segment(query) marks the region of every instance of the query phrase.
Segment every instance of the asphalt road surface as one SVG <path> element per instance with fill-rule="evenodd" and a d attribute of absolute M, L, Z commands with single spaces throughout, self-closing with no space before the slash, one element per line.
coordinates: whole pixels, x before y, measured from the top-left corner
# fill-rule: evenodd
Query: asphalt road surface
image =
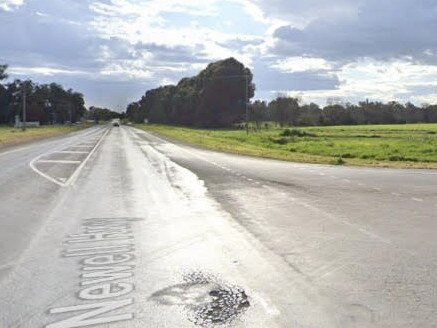
<path fill-rule="evenodd" d="M 8 149 L 0 153 L 0 327 L 222 327 L 437 327 L 437 170 L 394 170 L 299 164 L 237 156 L 197 149 L 128 127 L 99 126 L 65 136 Z"/>

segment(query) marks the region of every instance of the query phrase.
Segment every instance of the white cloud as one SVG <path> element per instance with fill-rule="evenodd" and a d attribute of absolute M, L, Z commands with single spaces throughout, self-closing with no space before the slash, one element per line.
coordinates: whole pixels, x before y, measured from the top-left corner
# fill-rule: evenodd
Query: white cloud
<path fill-rule="evenodd" d="M 370 59 L 364 59 L 357 62 L 347 64 L 335 71 L 340 81 L 338 89 L 328 90 L 294 91 L 287 90 L 281 91 L 291 96 L 299 96 L 306 102 L 314 101 L 320 104 L 324 104 L 328 98 L 340 99 L 344 101 L 356 102 L 368 99 L 387 102 L 392 101 L 406 102 L 411 101 L 415 103 L 437 103 L 437 95 L 435 91 L 437 89 L 437 67 L 430 65 L 420 65 L 407 60 L 377 61 Z"/>
<path fill-rule="evenodd" d="M 276 63 L 271 66 L 280 71 L 289 73 L 310 71 L 314 71 L 327 70 L 332 69 L 332 65 L 329 62 L 322 58 L 297 57 L 288 57 L 283 59 L 277 60 Z"/>
<path fill-rule="evenodd" d="M 0 10 L 9 11 L 15 10 L 16 9 L 24 4 L 24 0 L 0 0 Z"/>
<path fill-rule="evenodd" d="M 359 10 L 365 0 L 336 0 L 334 5 L 331 1 L 321 0 L 247 0 L 250 2 L 260 10 L 264 19 L 272 21 L 282 21 L 295 28 L 303 28 L 313 22 L 321 18 L 333 19 L 345 19 L 359 14 Z"/>
<path fill-rule="evenodd" d="M 188 20 L 184 26 L 170 27 L 166 25 L 166 21 L 163 17 L 163 13 L 183 13 L 189 16 L 212 16 L 216 15 L 219 8 L 220 0 L 183 0 L 171 1 L 155 0 L 139 3 L 126 0 L 114 0 L 109 4 L 97 2 L 90 7 L 98 14 L 92 24 L 96 31 L 103 37 L 108 38 L 115 37 L 124 39 L 133 44 L 141 42 L 172 47 L 184 46 L 191 48 L 193 57 L 198 56 L 197 47 L 202 46 L 202 56 L 211 60 L 215 60 L 233 56 L 242 61 L 247 65 L 251 63 L 254 55 L 250 52 L 232 50 L 224 46 L 227 42 L 239 38 L 243 40 L 257 37 L 257 36 L 238 33 L 230 33 L 222 32 L 212 27 L 201 25 L 197 22 L 193 25 L 193 20 Z"/>
<path fill-rule="evenodd" d="M 27 76 L 32 75 L 41 75 L 45 76 L 62 75 L 84 75 L 88 74 L 87 72 L 75 70 L 62 69 L 50 67 L 27 67 L 13 66 L 8 69 L 8 73 L 15 75 Z"/>
<path fill-rule="evenodd" d="M 125 81 L 133 79 L 149 80 L 153 78 L 153 72 L 147 69 L 147 67 L 143 67 L 140 62 L 131 62 L 123 61 L 125 62 L 113 63 L 109 64 L 100 70 L 100 74 L 112 77 L 120 81 Z"/>

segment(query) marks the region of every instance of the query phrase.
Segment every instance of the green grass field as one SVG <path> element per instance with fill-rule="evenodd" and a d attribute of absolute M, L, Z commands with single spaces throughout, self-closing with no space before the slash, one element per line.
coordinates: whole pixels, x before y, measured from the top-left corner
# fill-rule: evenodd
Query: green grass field
<path fill-rule="evenodd" d="M 43 126 L 32 128 L 28 128 L 24 131 L 8 126 L 0 126 L 0 149 L 9 146 L 11 146 L 31 141 L 59 135 L 79 130 L 89 126 L 88 124 L 80 124 L 82 125 L 60 126 Z"/>
<path fill-rule="evenodd" d="M 385 125 L 345 126 L 292 128 L 285 132 L 286 128 L 274 128 L 266 129 L 256 132 L 252 131 L 247 135 L 245 130 L 232 129 L 220 130 L 197 129 L 153 124 L 141 124 L 135 126 L 147 131 L 151 131 L 192 144 L 210 149 L 255 156 L 300 162 L 395 167 L 428 168 L 437 168 L 437 124 Z"/>

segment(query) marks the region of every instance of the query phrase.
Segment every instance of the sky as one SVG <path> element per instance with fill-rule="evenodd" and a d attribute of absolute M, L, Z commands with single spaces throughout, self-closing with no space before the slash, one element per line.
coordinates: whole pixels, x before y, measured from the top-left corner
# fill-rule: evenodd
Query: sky
<path fill-rule="evenodd" d="M 39 83 L 56 82 L 83 93 L 88 106 L 103 106 L 122 112 L 128 103 L 139 100 L 146 90 L 169 84 L 175 84 L 183 77 L 197 75 L 208 63 L 233 56 L 253 71 L 256 88 L 255 99 L 271 100 L 280 94 L 299 97 L 303 103 L 356 102 L 366 100 L 412 102 L 418 105 L 437 102 L 437 1 L 431 0 L 149 0 L 0 0 L 0 64 L 8 64 L 9 82 L 15 78 L 30 79 Z"/>

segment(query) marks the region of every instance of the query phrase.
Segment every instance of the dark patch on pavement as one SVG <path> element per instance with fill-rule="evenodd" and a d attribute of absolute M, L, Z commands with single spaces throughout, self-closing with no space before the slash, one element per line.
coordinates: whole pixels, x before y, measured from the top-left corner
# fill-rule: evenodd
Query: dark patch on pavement
<path fill-rule="evenodd" d="M 198 271 L 184 275 L 183 279 L 184 283 L 173 285 L 158 291 L 152 294 L 149 299 L 163 305 L 183 305 L 187 313 L 188 319 L 196 325 L 204 327 L 228 324 L 238 318 L 249 308 L 250 304 L 247 295 L 243 289 L 220 280 L 215 276 Z"/>

